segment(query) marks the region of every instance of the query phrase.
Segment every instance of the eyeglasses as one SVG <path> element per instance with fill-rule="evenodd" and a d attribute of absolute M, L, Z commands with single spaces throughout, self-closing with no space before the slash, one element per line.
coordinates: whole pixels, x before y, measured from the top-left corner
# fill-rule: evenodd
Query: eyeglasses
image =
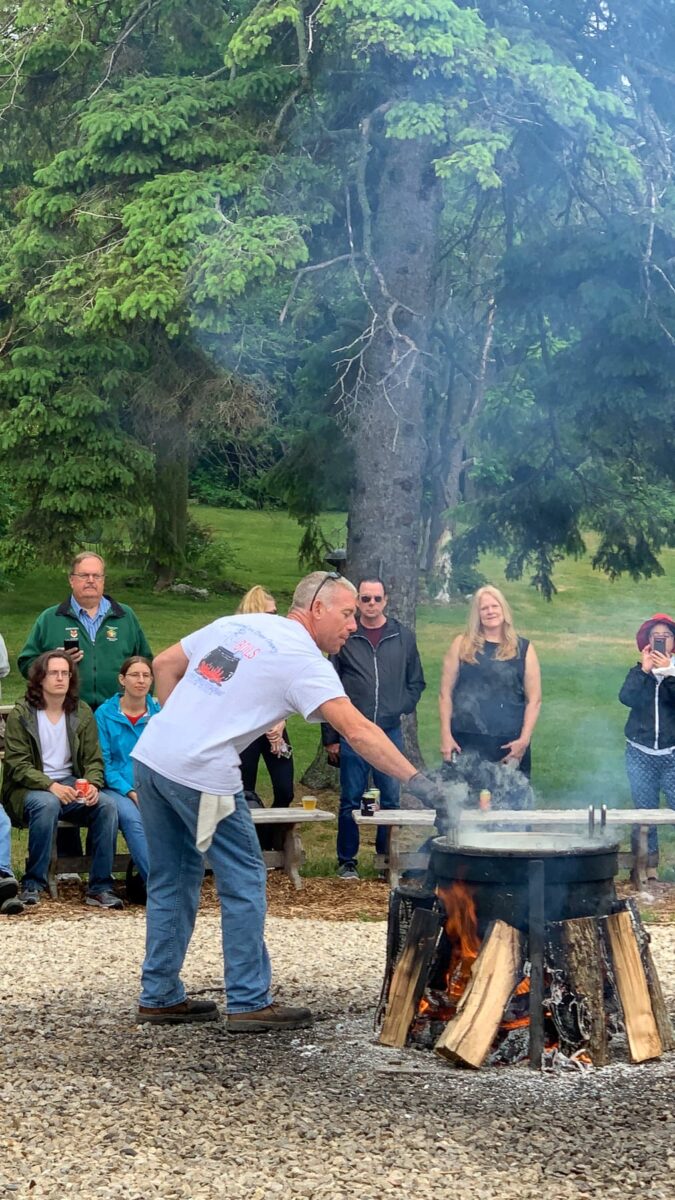
<path fill-rule="evenodd" d="M 319 593 L 324 586 L 329 581 L 337 581 L 341 579 L 341 575 L 337 572 L 327 572 L 315 591 L 308 609 L 311 611 Z"/>
<path fill-rule="evenodd" d="M 145 681 L 152 680 L 153 676 L 150 672 L 136 672 L 128 671 L 126 675 L 122 678 L 128 679 L 141 680 Z"/>
<path fill-rule="evenodd" d="M 359 599 L 361 603 L 367 603 L 371 602 L 380 603 L 384 599 L 383 595 L 379 594 L 377 595 L 360 595 Z"/>
<path fill-rule="evenodd" d="M 80 579 L 90 579 L 96 581 L 104 579 L 105 578 L 104 574 L 91 572 L 92 573 L 81 572 L 73 573 L 72 577 Z"/>
<path fill-rule="evenodd" d="M 66 669 L 51 669 L 46 671 L 46 675 L 50 677 L 70 677 L 70 671 Z"/>

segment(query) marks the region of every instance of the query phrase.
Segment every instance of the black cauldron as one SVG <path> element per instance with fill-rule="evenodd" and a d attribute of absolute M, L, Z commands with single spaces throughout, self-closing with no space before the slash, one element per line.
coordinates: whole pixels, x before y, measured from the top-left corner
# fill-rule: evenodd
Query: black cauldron
<path fill-rule="evenodd" d="M 432 843 L 429 882 L 432 887 L 444 887 L 456 881 L 467 883 L 474 897 L 480 937 L 491 920 L 499 919 L 526 932 L 529 928 L 529 910 L 530 863 L 543 862 L 543 885 L 544 919 L 548 922 L 584 917 L 600 917 L 611 913 L 617 900 L 614 879 L 618 869 L 618 843 L 597 836 L 581 837 L 564 833 L 504 832 L 481 830 L 466 835 L 466 843 L 459 845 L 448 844 L 446 838 L 435 838 Z"/>

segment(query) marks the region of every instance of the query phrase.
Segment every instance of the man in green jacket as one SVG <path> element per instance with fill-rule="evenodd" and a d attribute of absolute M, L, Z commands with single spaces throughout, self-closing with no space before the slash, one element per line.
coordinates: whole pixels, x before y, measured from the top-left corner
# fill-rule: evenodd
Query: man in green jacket
<path fill-rule="evenodd" d="M 112 871 L 118 825 L 115 797 L 103 790 L 104 772 L 95 719 L 89 706 L 77 699 L 77 669 L 63 651 L 51 651 L 39 656 L 31 667 L 26 695 L 6 717 L 2 799 L 15 824 L 29 825 L 28 857 L 20 899 L 26 905 L 36 905 L 46 886 L 53 839 L 59 819 L 89 828 L 92 840 L 92 859 L 86 904 L 109 909 L 122 908 L 122 903 L 114 893 Z"/>
<path fill-rule="evenodd" d="M 72 564 L 69 576 L 71 594 L 64 602 L 46 609 L 39 615 L 18 658 L 18 665 L 22 674 L 27 678 L 31 664 L 37 656 L 48 650 L 64 648 L 78 668 L 80 683 L 80 697 L 93 709 L 119 691 L 118 680 L 121 665 L 128 656 L 139 655 L 152 660 L 152 652 L 134 611 L 104 594 L 105 562 L 99 555 L 86 552 L 77 555 Z"/>
<path fill-rule="evenodd" d="M 80 698 L 94 709 L 119 691 L 118 680 L 121 666 L 127 657 L 139 655 L 152 660 L 152 651 L 134 611 L 104 594 L 105 576 L 105 562 L 99 555 L 83 551 L 74 558 L 69 572 L 70 596 L 60 604 L 46 609 L 39 615 L 18 658 L 19 669 L 26 679 L 32 663 L 42 652 L 64 647 L 71 661 L 78 666 Z M 81 852 L 79 831 L 60 830 L 58 840 L 59 854 L 78 857 Z"/>

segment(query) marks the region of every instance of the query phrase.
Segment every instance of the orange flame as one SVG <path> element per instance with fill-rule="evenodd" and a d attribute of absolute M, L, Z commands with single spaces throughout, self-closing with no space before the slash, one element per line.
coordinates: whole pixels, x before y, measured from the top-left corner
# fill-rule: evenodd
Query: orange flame
<path fill-rule="evenodd" d="M 480 940 L 478 936 L 478 925 L 474 899 L 471 890 L 462 881 L 456 881 L 446 887 L 438 887 L 438 894 L 446 911 L 445 933 L 450 946 L 450 959 L 446 976 L 446 985 L 448 997 L 456 1003 L 463 993 L 470 977 L 472 967 L 480 951 Z"/>

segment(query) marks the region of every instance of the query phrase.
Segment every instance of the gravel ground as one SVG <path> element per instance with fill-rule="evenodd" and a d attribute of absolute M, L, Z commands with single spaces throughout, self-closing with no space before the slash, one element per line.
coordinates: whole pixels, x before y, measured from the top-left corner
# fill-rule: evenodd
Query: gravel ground
<path fill-rule="evenodd" d="M 465 1073 L 423 1052 L 384 1050 L 373 1041 L 372 1015 L 381 982 L 385 929 L 382 923 L 269 919 L 268 933 L 279 999 L 310 1003 L 318 1017 L 314 1028 L 299 1034 L 227 1036 L 220 1027 L 152 1028 L 132 1024 L 144 931 L 143 914 L 85 913 L 80 919 L 1 922 L 0 1095 L 3 1105 L 0 1139 L 0 1196 L 50 1200 L 63 1197 L 179 1200 L 206 1197 L 259 1200 L 282 1197 L 378 1200 L 385 1195 L 421 1200 L 457 1195 L 470 1200 L 528 1200 L 547 1191 L 560 1200 L 582 1197 L 639 1197 L 643 1200 L 672 1200 L 675 1157 L 675 1053 L 645 1066 L 618 1065 L 586 1073 L 543 1078 L 522 1067 Z M 191 990 L 217 989 L 220 972 L 218 915 L 202 912 L 183 976 Z M 675 992 L 675 925 L 653 929 L 653 949 L 671 1011 Z"/>

